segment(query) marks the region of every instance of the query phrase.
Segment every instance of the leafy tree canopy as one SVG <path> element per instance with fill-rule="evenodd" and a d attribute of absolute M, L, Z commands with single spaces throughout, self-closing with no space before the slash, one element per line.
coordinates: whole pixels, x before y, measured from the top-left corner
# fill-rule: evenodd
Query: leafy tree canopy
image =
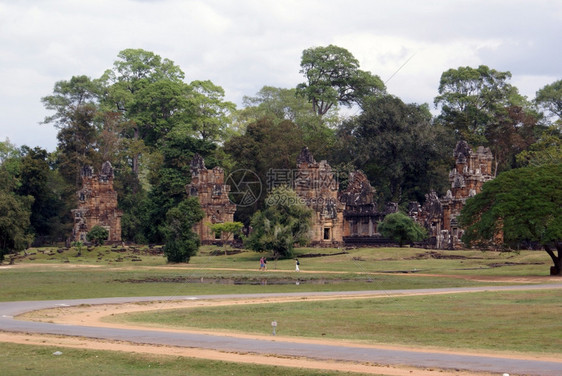
<path fill-rule="evenodd" d="M 287 121 L 276 122 L 271 118 L 262 118 L 256 122 L 249 124 L 244 135 L 235 136 L 224 145 L 224 150 L 235 162 L 234 170 L 247 170 L 258 176 L 261 182 L 262 191 L 267 191 L 268 177 L 274 170 L 290 173 L 295 167 L 297 157 L 304 146 L 302 131 L 293 122 Z M 252 214 L 263 207 L 265 197 L 258 192 L 254 192 L 259 199 L 252 205 L 238 208 L 235 219 L 247 225 Z"/>
<path fill-rule="evenodd" d="M 31 205 L 33 202 L 33 197 L 29 196 L 22 197 L 9 192 L 4 191 L 0 189 L 0 261 L 4 260 L 4 255 L 26 249 L 30 246 L 33 239 L 33 235 L 26 232 L 30 224 Z"/>
<path fill-rule="evenodd" d="M 312 214 L 312 210 L 307 207 L 293 190 L 284 186 L 273 188 L 268 196 L 266 202 L 266 210 L 255 212 L 251 222 L 252 231 L 245 242 L 246 247 L 258 252 L 272 251 L 275 259 L 280 258 L 289 258 L 293 256 L 294 244 L 304 245 L 308 243 L 310 236 L 310 230 Z"/>
<path fill-rule="evenodd" d="M 562 206 L 562 164 L 515 169 L 502 173 L 496 178 L 484 184 L 481 192 L 472 198 L 468 199 L 459 219 L 465 231 L 462 240 L 469 245 L 474 244 L 482 246 L 504 246 L 514 248 L 527 245 L 531 242 L 537 243 L 543 246 L 554 262 L 554 274 L 560 274 L 562 265 L 562 217 L 560 213 Z M 558 251 L 557 257 L 551 249 L 555 247 Z"/>
<path fill-rule="evenodd" d="M 562 130 L 558 127 L 553 125 L 544 131 L 542 135 L 537 142 L 531 145 L 516 156 L 518 163 L 522 166 L 536 166 L 552 164 L 562 164 Z"/>
<path fill-rule="evenodd" d="M 412 220 L 413 219 L 401 212 L 387 214 L 378 227 L 378 231 L 385 237 L 396 241 L 401 247 L 405 244 L 420 241 L 427 237 L 427 231 L 421 226 Z"/>
<path fill-rule="evenodd" d="M 98 104 L 98 98 L 102 91 L 102 87 L 99 81 L 93 80 L 87 76 L 82 75 L 80 76 L 73 76 L 69 81 L 59 81 L 55 83 L 52 95 L 46 96 L 41 99 L 46 109 L 55 111 L 55 114 L 45 117 L 43 124 L 53 123 L 59 129 L 68 127 L 75 119 L 75 114 L 81 106 L 94 105 Z"/>
<path fill-rule="evenodd" d="M 238 113 L 239 120 L 247 124 L 258 121 L 263 118 L 272 117 L 274 122 L 278 123 L 287 120 L 293 122 L 299 129 L 302 133 L 304 144 L 308 146 L 315 156 L 320 159 L 327 158 L 335 142 L 335 129 L 340 120 L 335 106 L 327 114 L 320 116 L 313 111 L 311 105 L 304 97 L 296 95 L 296 89 L 285 89 L 265 86 L 253 97 L 244 96 L 244 102 L 245 108 Z"/>
<path fill-rule="evenodd" d="M 406 202 L 413 200 L 421 201 L 426 193 L 432 190 L 441 191 L 445 188 L 451 153 L 454 147 L 454 141 L 451 132 L 441 125 L 431 123 L 431 115 L 427 107 L 414 104 L 406 104 L 397 97 L 387 95 L 370 99 L 360 115 L 343 123 L 337 133 L 339 143 L 334 154 L 338 162 L 352 162 L 355 167 L 364 171 L 371 181 L 379 196 L 379 201 L 383 204 L 389 201 Z"/>
<path fill-rule="evenodd" d="M 224 100 L 225 94 L 224 89 L 208 80 L 204 81 L 193 81 L 190 85 L 192 90 L 189 96 L 191 103 L 192 111 L 192 115 L 189 121 L 196 135 L 203 140 L 211 142 L 225 142 L 231 135 L 229 127 L 231 120 L 231 116 L 236 108 L 235 104 Z"/>
<path fill-rule="evenodd" d="M 22 185 L 18 177 L 21 173 L 21 158 L 22 154 L 20 149 L 19 149 L 7 139 L 3 142 L 0 142 L 0 191 L 12 192 Z"/>
<path fill-rule="evenodd" d="M 65 184 L 55 171 L 50 168 L 48 160 L 48 155 L 47 151 L 38 147 L 31 149 L 25 146 L 21 148 L 24 155 L 21 159 L 21 171 L 19 178 L 21 185 L 16 191 L 19 196 L 32 196 L 34 199 L 31 209 L 31 215 L 30 219 L 31 231 L 37 236 L 48 236 L 52 238 L 61 238 L 61 225 L 68 213 L 67 203 L 76 196 L 69 197 L 65 188 Z"/>
<path fill-rule="evenodd" d="M 188 198 L 169 210 L 166 215 L 165 242 L 164 252 L 169 263 L 188 263 L 191 257 L 196 254 L 200 243 L 198 236 L 191 228 L 204 217 L 204 213 L 201 209 L 197 198 Z"/>
<path fill-rule="evenodd" d="M 479 68 L 461 67 L 454 69 L 450 69 L 442 73 L 439 85 L 439 95 L 435 98 L 434 103 L 441 106 L 441 113 L 438 120 L 457 132 L 460 138 L 464 139 L 471 144 L 480 145 L 486 145 L 484 133 L 489 124 L 510 105 L 526 106 L 525 98 L 519 94 L 517 88 L 508 83 L 512 73 L 507 71 L 503 72 L 492 69 L 482 64 Z"/>
<path fill-rule="evenodd" d="M 223 244 L 225 251 L 226 255 L 226 246 L 229 241 L 235 236 L 240 235 L 244 226 L 242 222 L 224 222 L 220 223 L 209 224 L 209 228 L 213 231 L 218 238 L 222 239 Z"/>
<path fill-rule="evenodd" d="M 562 80 L 559 80 L 551 84 L 544 86 L 541 90 L 537 91 L 535 101 L 539 106 L 549 112 L 553 116 L 557 117 L 559 120 L 562 119 Z"/>
<path fill-rule="evenodd" d="M 497 116 L 491 124 L 489 124 L 484 133 L 495 160 L 495 171 L 496 173 L 516 167 L 516 155 L 524 150 L 528 149 L 537 139 L 538 131 L 542 128 L 538 123 L 538 119 L 536 115 L 530 112 L 526 111 L 521 107 L 517 106 L 509 106 L 505 111 Z"/>
<path fill-rule="evenodd" d="M 308 99 L 312 104 L 314 112 L 321 116 L 327 113 L 331 108 L 339 103 L 346 106 L 350 106 L 354 104 L 361 104 L 363 98 L 384 93 L 386 89 L 384 84 L 380 78 L 368 72 L 359 70 L 359 61 L 346 49 L 332 45 L 325 47 L 315 47 L 304 50 L 301 59 L 301 72 L 308 81 L 297 86 L 297 93 Z"/>
<path fill-rule="evenodd" d="M 220 223 L 209 224 L 209 228 L 219 236 L 225 235 L 225 241 L 227 241 L 233 236 L 240 234 L 244 226 L 242 222 L 224 222 Z"/>

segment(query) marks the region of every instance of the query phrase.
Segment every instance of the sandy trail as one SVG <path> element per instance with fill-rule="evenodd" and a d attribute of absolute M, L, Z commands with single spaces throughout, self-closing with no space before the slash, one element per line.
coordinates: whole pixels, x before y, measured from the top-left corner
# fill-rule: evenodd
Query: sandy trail
<path fill-rule="evenodd" d="M 144 354 L 167 355 L 279 366 L 340 371 L 392 376 L 424 376 L 447 375 L 464 376 L 493 375 L 489 373 L 437 369 L 424 369 L 352 362 L 332 361 L 319 361 L 305 358 L 281 357 L 248 353 L 236 353 L 193 348 L 141 344 L 76 337 L 34 334 L 0 332 L 0 342 L 7 342 L 34 345 L 81 348 L 85 349 L 117 351 Z M 209 300 L 165 300 L 137 303 L 75 306 L 71 307 L 60 307 L 26 313 L 18 318 L 28 320 L 91 326 L 140 329 L 147 329 L 143 326 L 105 321 L 106 317 L 127 313 L 156 310 L 251 304 L 267 304 L 299 301 L 370 298 L 382 296 L 356 296 L 352 295 L 333 297 L 312 296 L 308 297 L 288 297 Z M 201 333 L 236 337 L 307 343 L 332 344 L 391 349 L 404 349 L 409 351 L 432 352 L 495 356 L 488 351 L 453 351 L 441 348 L 415 348 L 406 346 L 368 345 L 346 341 L 339 341 L 276 336 L 277 337 L 219 331 L 204 331 L 193 328 L 182 330 L 158 327 L 161 331 Z M 490 277 L 486 276 L 436 275 L 436 276 L 460 278 L 490 282 L 527 283 L 545 283 L 553 280 L 547 277 Z M 497 352 L 498 357 L 518 359 L 530 359 L 550 361 L 560 361 L 555 355 L 511 353 L 507 352 Z M 65 268 L 96 267 L 81 265 L 64 265 Z M 430 275 L 416 273 L 411 275 Z M 223 268 L 222 270 L 240 270 Z M 284 269 L 277 272 L 286 272 Z M 388 294 L 381 298 L 393 295 Z M 198 269 L 191 267 L 187 269 Z"/>
<path fill-rule="evenodd" d="M 391 376 L 444 376 L 448 375 L 463 376 L 479 376 L 496 375 L 491 373 L 473 372 L 432 369 L 421 369 L 409 367 L 401 367 L 361 363 L 328 361 L 324 360 L 320 361 L 303 358 L 288 358 L 245 353 L 230 353 L 204 349 L 137 344 L 114 341 L 104 341 L 93 339 L 77 337 L 0 332 L 0 342 L 6 342 L 29 345 L 52 346 L 59 348 L 73 348 L 93 350 L 116 351 L 138 354 L 146 354 L 168 356 L 176 356 L 242 363 L 260 364 L 264 365 L 326 370 L 344 372 L 354 372 L 368 374 Z"/>
<path fill-rule="evenodd" d="M 21 334 L 15 335 L 0 333 L 0 341 L 31 344 L 111 350 L 138 353 L 146 353 L 162 355 L 173 355 L 208 359 L 283 366 L 376 374 L 392 376 L 408 375 L 417 376 L 446 375 L 471 376 L 487 374 L 460 371 L 389 366 L 377 364 L 361 364 L 350 362 L 336 362 L 316 361 L 312 359 L 279 357 L 245 353 L 231 353 L 210 350 L 165 346 L 143 345 L 121 342 L 69 337 Z M 79 325 L 137 329 L 146 329 L 146 326 L 104 321 L 108 317 L 126 313 L 183 308 L 188 308 L 250 304 L 267 304 L 299 301 L 369 298 L 374 296 L 350 296 L 330 297 L 314 296 L 305 298 L 299 297 L 252 298 L 215 300 L 165 300 L 137 303 L 96 305 L 84 305 L 69 307 L 60 307 L 30 312 L 20 316 L 21 319 Z M 261 335 L 219 331 L 205 331 L 192 328 L 184 330 L 153 326 L 162 331 L 202 333 L 243 338 L 266 339 L 270 341 L 287 341 L 303 343 L 331 344 L 403 350 L 425 352 L 429 351 L 434 352 L 494 356 L 488 351 L 453 351 L 441 348 L 416 348 L 404 346 L 370 345 L 355 342 L 312 339 L 278 336 L 274 337 Z M 503 352 L 496 355 L 506 358 L 558 361 L 557 357 L 538 354 L 522 354 Z"/>

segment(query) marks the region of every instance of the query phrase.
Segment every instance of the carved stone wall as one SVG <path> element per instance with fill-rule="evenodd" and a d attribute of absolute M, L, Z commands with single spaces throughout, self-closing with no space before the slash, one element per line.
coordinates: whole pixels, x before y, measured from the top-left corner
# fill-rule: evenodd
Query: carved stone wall
<path fill-rule="evenodd" d="M 201 207 L 205 214 L 204 218 L 194 227 L 194 231 L 198 234 L 202 243 L 207 244 L 223 240 L 215 238 L 215 233 L 209 228 L 208 224 L 232 222 L 234 214 L 236 210 L 236 205 L 231 202 L 228 196 L 231 187 L 225 184 L 224 171 L 221 167 L 216 167 L 210 170 L 206 168 L 203 158 L 197 153 L 191 163 L 191 183 L 186 186 L 187 194 L 192 197 L 197 197 Z"/>
<path fill-rule="evenodd" d="M 343 240 L 343 214 L 344 206 L 338 199 L 338 192 L 339 184 L 334 174 L 330 165 L 324 160 L 320 162 L 316 162 L 307 147 L 303 149 L 297 159 L 297 167 L 294 178 L 294 188 L 298 196 L 302 198 L 307 206 L 313 210 L 313 215 L 311 233 L 311 243 L 318 245 L 340 244 Z"/>
<path fill-rule="evenodd" d="M 492 170 L 492 166 L 493 156 L 489 148 L 485 148 L 481 146 L 474 152 L 465 141 L 460 141 L 455 148 L 454 155 L 456 162 L 455 168 L 449 173 L 449 180 L 451 184 L 451 188 L 447 193 L 445 197 L 440 200 L 443 207 L 443 230 L 447 231 L 448 238 L 444 240 L 444 245 L 448 248 L 458 248 L 462 247 L 461 238 L 463 231 L 459 226 L 457 218 L 465 204 L 466 200 L 480 192 L 484 183 L 493 179 Z"/>
<path fill-rule="evenodd" d="M 443 223 L 443 208 L 440 200 L 436 192 L 432 192 L 425 195 L 425 201 L 422 207 L 418 202 L 411 202 L 409 206 L 409 215 L 418 223 L 427 229 L 429 237 L 428 240 L 430 246 L 434 248 L 444 248 Z"/>
<path fill-rule="evenodd" d="M 345 206 L 343 215 L 344 219 L 343 233 L 344 239 L 348 242 L 353 242 L 353 238 L 363 238 L 366 242 L 371 237 L 381 237 L 377 230 L 378 223 L 383 220 L 386 215 L 398 211 L 397 205 L 389 203 L 386 207 L 380 210 L 374 200 L 374 195 L 375 191 L 365 174 L 361 171 L 350 172 L 349 183 L 346 189 L 340 193 L 339 199 Z"/>
<path fill-rule="evenodd" d="M 294 178 L 294 188 L 298 196 L 302 198 L 308 207 L 314 210 L 311 233 L 311 245 L 340 245 L 344 243 L 357 244 L 369 244 L 388 243 L 377 231 L 378 222 L 384 219 L 385 215 L 399 211 L 396 203 L 389 203 L 382 209 L 378 208 L 374 200 L 374 191 L 363 171 L 357 171 L 350 173 L 348 187 L 339 193 L 339 183 L 336 175 L 326 161 L 316 162 L 308 148 L 303 148 L 297 160 L 297 167 Z"/>
<path fill-rule="evenodd" d="M 114 175 L 111 163 L 107 161 L 103 164 L 99 174 L 95 174 L 92 166 L 84 166 L 81 171 L 82 185 L 82 189 L 78 192 L 79 204 L 77 209 L 73 209 L 72 212 L 74 218 L 73 237 L 73 241 L 87 241 L 86 235 L 94 226 L 99 225 L 108 230 L 109 236 L 106 243 L 115 243 L 121 241 L 121 218 L 123 213 L 118 209 L 117 194 L 113 188 L 113 183 Z"/>
<path fill-rule="evenodd" d="M 457 218 L 465 204 L 466 200 L 480 192 L 484 183 L 493 179 L 492 168 L 493 156 L 489 148 L 479 147 L 474 152 L 465 141 L 459 141 L 456 146 L 453 155 L 455 159 L 455 168 L 450 171 L 449 178 L 452 187 L 443 198 L 439 199 L 434 192 L 426 196 L 426 201 L 422 207 L 411 202 L 409 215 L 429 231 L 431 245 L 437 248 L 444 248 L 453 249 L 462 247 L 461 239 L 463 231 L 459 226 Z"/>

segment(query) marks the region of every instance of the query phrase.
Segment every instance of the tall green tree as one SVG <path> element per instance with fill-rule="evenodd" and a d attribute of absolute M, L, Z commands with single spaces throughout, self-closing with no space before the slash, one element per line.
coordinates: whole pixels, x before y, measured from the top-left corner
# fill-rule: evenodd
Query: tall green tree
<path fill-rule="evenodd" d="M 544 87 L 537 91 L 535 101 L 540 107 L 548 112 L 551 118 L 558 120 L 562 119 L 562 80 L 559 80 L 551 84 L 545 85 Z"/>
<path fill-rule="evenodd" d="M 31 230 L 37 237 L 48 237 L 53 240 L 60 236 L 63 229 L 65 220 L 69 221 L 66 202 L 70 199 L 66 194 L 65 183 L 59 180 L 56 171 L 51 170 L 48 161 L 48 155 L 47 151 L 38 147 L 31 149 L 27 147 L 22 147 L 23 155 L 21 159 L 21 171 L 19 178 L 21 184 L 16 191 L 19 196 L 30 196 L 34 198 L 31 208 L 30 224 Z"/>
<path fill-rule="evenodd" d="M 127 147 L 132 171 L 135 176 L 139 176 L 140 168 L 140 158 L 146 151 L 146 144 L 152 145 L 158 139 L 158 135 L 163 133 L 170 127 L 169 123 L 183 115 L 187 103 L 180 94 L 185 94 L 187 90 L 182 70 L 169 59 L 163 59 L 155 53 L 141 49 L 126 49 L 118 53 L 118 58 L 114 63 L 112 69 L 106 70 L 100 80 L 104 84 L 105 90 L 102 99 L 103 110 L 110 112 L 117 111 L 122 114 L 123 134 L 128 142 L 123 143 Z"/>
<path fill-rule="evenodd" d="M 191 93 L 191 88 L 183 82 L 169 81 L 162 80 L 148 83 L 136 92 L 133 101 L 129 106 L 128 116 L 131 116 L 131 122 L 135 128 L 133 134 L 134 138 L 142 140 L 147 147 L 157 147 L 160 140 L 178 124 L 186 123 L 190 118 L 190 104 L 187 96 Z"/>
<path fill-rule="evenodd" d="M 6 137 L 6 141 L 0 142 L 0 190 L 7 192 L 12 192 L 21 185 L 21 184 L 18 178 L 21 172 L 21 151 L 17 146 L 13 144 Z"/>
<path fill-rule="evenodd" d="M 516 155 L 527 149 L 537 140 L 538 130 L 542 128 L 538 123 L 538 119 L 534 114 L 527 111 L 519 106 L 509 106 L 504 113 L 499 114 L 493 122 L 488 125 L 484 133 L 495 160 L 495 172 L 507 170 L 516 167 Z"/>
<path fill-rule="evenodd" d="M 192 110 L 192 116 L 189 123 L 198 137 L 205 141 L 212 142 L 225 142 L 231 135 L 230 129 L 231 116 L 236 108 L 235 104 L 225 100 L 225 94 L 224 89 L 208 80 L 202 81 L 197 80 L 190 83 L 191 91 L 189 98 L 191 102 Z"/>
<path fill-rule="evenodd" d="M 33 240 L 33 235 L 28 231 L 30 223 L 31 208 L 30 207 L 34 199 L 30 196 L 18 196 L 12 193 L 0 190 L 0 261 L 4 260 L 5 255 L 28 248 Z"/>
<path fill-rule="evenodd" d="M 42 101 L 46 109 L 56 111 L 53 115 L 45 117 L 43 124 L 52 124 L 59 129 L 57 137 L 59 141 L 56 154 L 58 168 L 63 177 L 77 188 L 81 185 L 80 170 L 85 165 L 94 165 L 100 163 L 97 148 L 97 137 L 99 126 L 97 119 L 99 107 L 98 98 L 101 88 L 98 82 L 86 76 L 73 76 L 70 80 L 56 82 L 52 95 L 43 97 Z"/>
<path fill-rule="evenodd" d="M 33 239 L 30 229 L 30 224 L 31 206 L 33 202 L 33 197 L 29 196 L 21 196 L 16 193 L 22 185 L 19 177 L 21 173 L 21 151 L 7 139 L 3 142 L 0 142 L 0 261 L 4 260 L 4 255 L 25 249 L 30 245 Z"/>
<path fill-rule="evenodd" d="M 202 219 L 204 214 L 199 205 L 197 198 L 188 198 L 175 207 L 169 210 L 166 216 L 165 239 L 164 253 L 169 263 L 188 263 L 191 257 L 196 254 L 200 243 L 198 236 L 192 229 L 194 225 Z"/>
<path fill-rule="evenodd" d="M 506 108 L 513 105 L 518 106 L 525 104 L 525 99 L 519 93 L 517 89 L 508 82 L 511 77 L 511 72 L 501 72 L 482 65 L 477 68 L 467 67 L 446 70 L 441 76 L 438 90 L 439 94 L 434 100 L 435 106 L 441 106 L 441 114 L 437 117 L 438 121 L 454 130 L 460 138 L 474 145 L 488 145 L 485 136 L 486 130 L 491 123 L 495 122 L 498 115 L 504 113 Z"/>
<path fill-rule="evenodd" d="M 440 192 L 446 189 L 447 175 L 454 143 L 451 132 L 442 126 L 431 122 L 431 115 L 426 105 L 406 104 L 397 97 L 387 95 L 370 99 L 361 114 L 343 123 L 338 130 L 337 135 L 339 143 L 333 154 L 340 163 L 352 163 L 356 168 L 364 171 L 377 191 L 378 201 L 383 204 L 389 201 L 403 203 L 413 200 L 422 201 L 426 193 L 434 190 Z"/>
<path fill-rule="evenodd" d="M 540 244 L 552 259 L 554 265 L 551 269 L 551 274 L 560 275 L 562 271 L 562 217 L 559 212 L 562 207 L 562 164 L 514 169 L 503 173 L 494 179 L 484 184 L 480 193 L 467 200 L 459 218 L 460 224 L 465 230 L 462 240 L 468 245 L 486 246 L 498 246 L 512 248 L 518 248 L 533 243 Z"/>
<path fill-rule="evenodd" d="M 208 166 L 212 168 L 217 165 L 218 161 L 213 156 L 216 146 L 212 143 L 192 136 L 191 128 L 187 125 L 178 125 L 160 140 L 161 145 L 157 157 L 153 158 L 148 178 L 151 188 L 146 197 L 146 201 L 140 207 L 149 211 L 140 217 L 146 216 L 151 219 L 144 224 L 144 233 L 148 242 L 158 243 L 163 241 L 164 237 L 163 229 L 166 221 L 166 212 L 175 207 L 187 197 L 186 186 L 190 181 L 190 163 L 195 153 L 202 155 L 206 160 Z M 136 212 L 139 208 L 131 208 Z"/>
<path fill-rule="evenodd" d="M 362 104 L 363 98 L 380 94 L 385 92 L 385 85 L 379 77 L 368 72 L 360 70 L 358 60 L 346 49 L 332 45 L 325 47 L 315 47 L 304 50 L 302 54 L 300 71 L 308 81 L 297 85 L 297 93 L 308 99 L 312 103 L 313 111 L 320 116 L 325 115 L 331 108 L 340 104 L 347 106 L 355 104 Z"/>
<path fill-rule="evenodd" d="M 304 143 L 318 159 L 326 159 L 330 153 L 335 143 L 335 129 L 340 121 L 336 108 L 334 107 L 324 115 L 320 116 L 313 111 L 311 106 L 307 99 L 301 96 L 296 95 L 296 89 L 287 89 L 265 86 L 253 97 L 245 96 L 243 100 L 245 108 L 239 112 L 238 116 L 239 120 L 249 124 L 263 118 L 270 117 L 275 122 L 280 122 L 285 120 L 293 122 L 301 130 Z"/>
<path fill-rule="evenodd" d="M 307 207 L 293 190 L 284 186 L 273 188 L 268 196 L 265 210 L 256 212 L 252 218 L 251 224 L 252 230 L 245 243 L 248 248 L 258 252 L 272 251 L 275 259 L 292 257 L 295 244 L 303 245 L 307 244 L 310 239 L 310 230 L 311 226 L 312 210 Z"/>
<path fill-rule="evenodd" d="M 44 107 L 49 110 L 55 111 L 54 114 L 45 117 L 43 124 L 52 124 L 59 129 L 67 128 L 72 125 L 74 120 L 76 111 L 82 106 L 97 105 L 102 89 L 99 82 L 84 75 L 79 76 L 74 76 L 68 81 L 63 80 L 55 83 L 52 95 L 41 98 Z"/>
<path fill-rule="evenodd" d="M 257 199 L 250 204 L 238 207 L 235 215 L 235 219 L 248 225 L 252 215 L 256 210 L 264 208 L 265 192 L 269 188 L 270 176 L 277 171 L 286 172 L 288 177 L 296 166 L 297 157 L 304 146 L 302 132 L 293 122 L 287 121 L 275 122 L 271 117 L 266 117 L 248 125 L 244 135 L 232 137 L 224 146 L 224 151 L 236 162 L 232 171 L 248 171 L 261 182 L 261 186 L 251 186 L 251 188 L 262 188 L 253 192 Z"/>
<path fill-rule="evenodd" d="M 539 139 L 533 144 L 516 156 L 517 162 L 522 166 L 536 166 L 552 164 L 562 164 L 562 129 L 554 125 L 551 125 L 548 129 L 544 131 Z"/>

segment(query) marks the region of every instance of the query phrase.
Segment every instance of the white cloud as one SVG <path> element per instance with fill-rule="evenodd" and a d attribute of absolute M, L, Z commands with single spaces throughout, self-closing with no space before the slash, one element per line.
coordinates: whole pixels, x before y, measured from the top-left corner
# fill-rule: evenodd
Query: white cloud
<path fill-rule="evenodd" d="M 499 0 L 491 2 L 484 0 L 427 1 L 401 0 L 392 2 L 367 0 L 240 0 L 234 1 L 212 0 L 26 0 L 18 1 L 0 0 L 0 139 L 10 138 L 16 145 L 42 146 L 52 151 L 56 146 L 56 130 L 49 126 L 36 125 L 47 115 L 40 102 L 40 98 L 51 93 L 56 81 L 83 74 L 96 78 L 113 65 L 119 51 L 128 48 L 142 48 L 174 61 L 186 74 L 186 81 L 208 79 L 224 87 L 228 99 L 240 104 L 243 95 L 253 95 L 264 85 L 293 87 L 304 79 L 299 73 L 301 52 L 309 47 L 333 44 L 346 48 L 360 61 L 362 69 L 371 71 L 387 81 L 388 90 L 408 102 L 431 103 L 436 95 L 441 73 L 450 68 L 484 64 L 499 70 L 510 70 L 513 74 L 513 82 L 525 95 L 533 96 L 535 91 L 546 84 L 562 78 L 560 36 L 562 32 L 562 3 L 548 0 Z"/>

